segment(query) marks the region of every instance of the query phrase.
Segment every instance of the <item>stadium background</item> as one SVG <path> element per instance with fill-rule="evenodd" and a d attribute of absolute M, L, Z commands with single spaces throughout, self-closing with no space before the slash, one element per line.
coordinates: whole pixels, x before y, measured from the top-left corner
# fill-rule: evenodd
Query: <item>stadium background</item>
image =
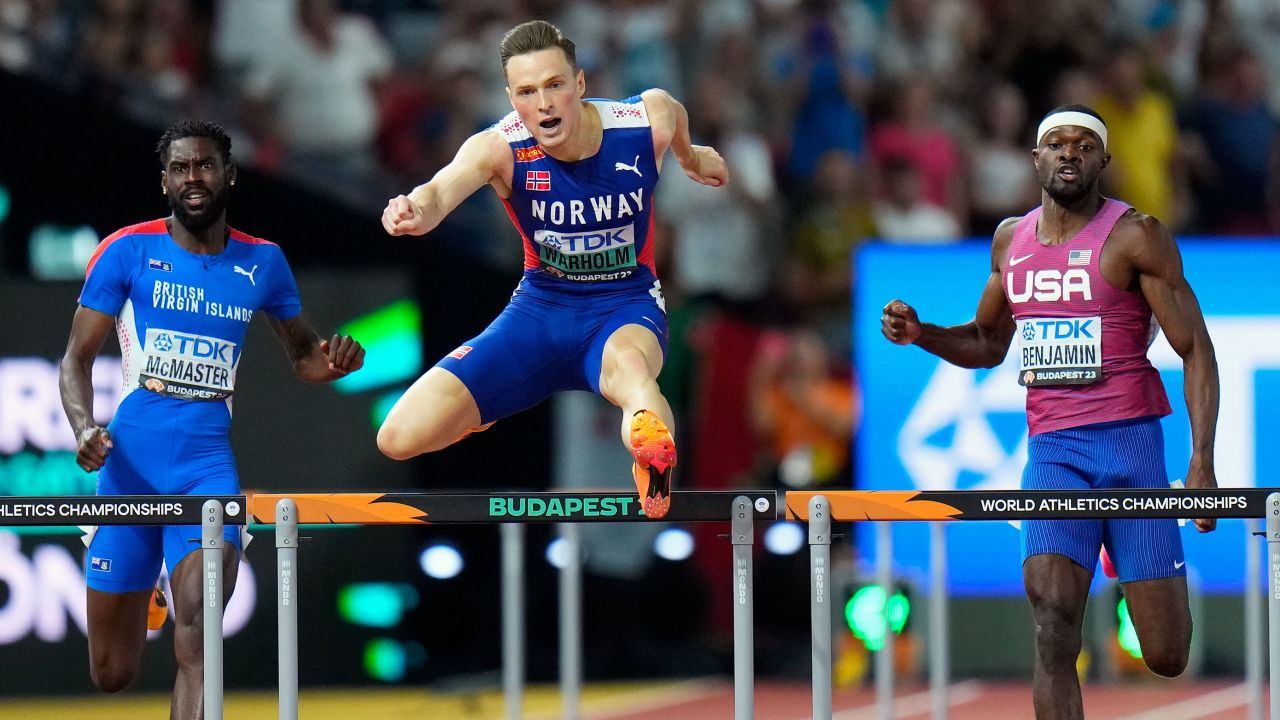
<path fill-rule="evenodd" d="M 1224 398 L 1249 396 L 1230 431 L 1250 433 L 1252 459 L 1218 451 L 1223 484 L 1276 484 L 1277 360 L 1260 351 L 1280 344 L 1272 291 L 1280 204 L 1275 154 L 1280 84 L 1280 11 L 1262 0 L 1064 0 L 1033 9 L 1012 0 L 656 0 L 629 2 L 266 1 L 0 0 L 0 306 L 9 311 L 0 338 L 0 494 L 86 492 L 93 481 L 73 466 L 53 372 L 65 341 L 85 260 L 99 238 L 121 226 L 164 214 L 152 145 L 166 123 L 189 115 L 215 119 L 231 128 L 243 176 L 229 214 L 233 226 L 280 243 L 296 268 L 307 312 L 322 333 L 346 326 L 388 359 L 364 385 L 310 388 L 292 379 L 271 335 L 256 326 L 242 370 L 233 439 L 246 489 L 518 488 L 627 485 L 626 460 L 613 446 L 613 412 L 579 395 L 537 408 L 433 457 L 397 465 L 373 449 L 376 419 L 397 390 L 498 312 L 519 274 L 519 243 L 490 192 L 480 193 L 428 239 L 388 239 L 375 222 L 384 199 L 430 177 L 464 138 L 506 112 L 495 48 L 500 31 L 528 17 L 549 17 L 577 41 L 591 96 L 621 97 L 655 85 L 670 89 L 689 106 L 695 142 L 715 143 L 729 161 L 735 182 L 726 192 L 705 192 L 669 170 L 659 192 L 659 260 L 672 318 L 672 351 L 662 382 L 679 416 L 684 487 L 899 487 L 950 482 L 965 488 L 1006 479 L 1020 440 L 1016 397 L 985 411 L 1001 452 L 975 466 L 919 478 L 906 470 L 910 453 L 958 446 L 943 422 L 913 447 L 899 434 L 936 362 L 876 340 L 879 306 L 893 295 L 917 301 L 928 319 L 960 322 L 975 298 L 992 223 L 1035 204 L 1027 150 L 1034 119 L 1061 101 L 1090 101 L 1108 117 L 1115 155 L 1108 192 L 1162 218 L 1188 242 L 1188 271 L 1208 313 L 1236 321 L 1220 358 L 1251 346 L 1249 370 L 1224 381 Z M 497 542 L 492 528 L 316 530 L 306 551 L 302 681 L 316 685 L 493 683 L 498 663 Z M 590 534 L 586 594 L 589 679 L 708 675 L 727 671 L 728 591 L 718 582 L 728 554 L 714 527 L 693 527 L 694 555 L 674 562 L 653 555 L 654 528 Z M 89 692 L 83 634 L 74 620 L 79 542 L 70 535 L 0 533 L 0 659 L 65 669 L 61 674 L 0 675 L 0 695 Z M 1008 528 L 952 530 L 958 676 L 1024 677 L 1030 666 L 1030 619 L 1008 576 L 961 569 L 978 546 L 1017 547 Z M 791 678 L 807 673 L 804 558 L 760 552 L 758 670 Z M 1241 530 L 1227 523 L 1200 561 L 1203 675 L 1233 677 L 1241 673 Z M 542 554 L 551 532 L 533 529 L 529 553 L 531 678 L 551 679 L 555 665 L 555 573 Z M 270 609 L 260 596 L 251 620 L 229 640 L 228 688 L 268 686 L 274 674 Z M 453 580 L 430 579 L 418 565 L 422 549 L 442 541 L 460 550 L 466 566 Z M 648 641 L 626 622 L 655 605 L 672 615 L 669 637 Z M 167 688 L 173 668 L 164 639 L 149 650 L 144 689 Z M 1185 414 L 1167 420 L 1171 474 L 1185 464 Z M 848 542 L 847 593 L 858 586 L 869 541 Z M 904 525 L 900 572 L 914 581 L 921 548 Z M 360 600 L 404 605 L 395 621 L 360 619 Z M 1181 377 L 1172 364 L 1164 376 L 1178 409 Z M 249 561 L 265 564 L 270 539 L 250 549 Z M 844 418 L 815 430 L 803 417 Z M 998 637 L 1000 651 L 968 653 Z M 95 384 L 110 399 L 112 377 Z"/>

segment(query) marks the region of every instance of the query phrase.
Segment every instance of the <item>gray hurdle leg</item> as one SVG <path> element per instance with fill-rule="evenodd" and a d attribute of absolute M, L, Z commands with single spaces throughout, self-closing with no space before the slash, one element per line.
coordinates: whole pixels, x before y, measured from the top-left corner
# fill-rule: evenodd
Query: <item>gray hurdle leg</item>
<path fill-rule="evenodd" d="M 1258 518 L 1244 519 L 1246 544 L 1244 604 L 1245 616 L 1245 682 L 1248 698 L 1248 720 L 1263 720 L 1265 711 L 1262 676 L 1265 659 L 1262 643 L 1263 629 L 1262 613 L 1264 605 L 1260 574 L 1261 548 L 1255 536 L 1260 534 Z"/>
<path fill-rule="evenodd" d="M 292 499 L 283 498 L 275 505 L 278 594 L 277 602 L 278 620 L 279 708 L 279 720 L 298 720 L 298 655 L 297 564 L 298 524 L 296 503 Z"/>
<path fill-rule="evenodd" d="M 753 720 L 754 714 L 753 570 L 752 547 L 754 541 L 753 524 L 753 508 L 751 500 L 744 496 L 737 496 L 732 503 L 731 528 L 731 538 L 733 558 L 734 696 L 735 720 Z"/>
<path fill-rule="evenodd" d="M 205 720 L 223 720 L 223 614 L 222 609 L 223 587 L 223 575 L 222 571 L 224 514 L 222 505 L 219 501 L 210 499 L 204 503 L 202 515 L 202 561 L 205 569 L 202 574 L 203 620 L 204 695 Z"/>
<path fill-rule="evenodd" d="M 812 716 L 815 720 L 830 719 L 832 715 L 832 628 L 830 602 L 830 591 L 831 517 L 829 500 L 824 496 L 819 495 L 811 498 L 808 505 L 809 521 L 809 540 L 811 555 L 811 624 L 812 646 Z"/>
<path fill-rule="evenodd" d="M 524 610 L 525 602 L 524 577 L 524 525 L 517 523 L 503 523 L 499 526 L 501 539 L 502 597 L 502 645 L 505 716 L 507 720 L 519 720 L 522 716 L 522 701 L 524 682 L 525 650 Z"/>
<path fill-rule="evenodd" d="M 1269 592 L 1268 597 L 1269 646 L 1269 684 L 1270 688 L 1269 713 L 1270 720 L 1280 720 L 1280 493 L 1270 493 L 1267 498 L 1266 509 L 1266 538 L 1268 549 Z"/>
<path fill-rule="evenodd" d="M 572 523 L 559 524 L 559 530 L 566 552 L 565 566 L 561 569 L 559 586 L 560 592 L 559 618 L 560 622 L 560 684 L 562 700 L 562 717 L 566 720 L 576 720 L 580 719 L 581 692 L 583 672 L 582 665 L 583 640 L 581 603 L 582 597 L 582 555 L 580 526 Z"/>
<path fill-rule="evenodd" d="M 876 523 L 877 542 L 876 547 L 877 583 L 883 588 L 884 594 L 883 620 L 884 638 L 882 648 L 875 654 L 876 720 L 893 720 L 895 716 L 894 681 L 894 637 L 890 615 L 890 602 L 894 592 L 893 579 L 892 530 L 891 522 L 881 521 Z"/>
<path fill-rule="evenodd" d="M 949 595 L 947 585 L 947 555 L 946 526 L 944 522 L 935 521 L 929 523 L 931 532 L 930 552 L 931 590 L 929 598 L 929 621 L 928 650 L 930 674 L 932 720 L 944 720 L 948 717 L 950 672 L 949 665 Z"/>

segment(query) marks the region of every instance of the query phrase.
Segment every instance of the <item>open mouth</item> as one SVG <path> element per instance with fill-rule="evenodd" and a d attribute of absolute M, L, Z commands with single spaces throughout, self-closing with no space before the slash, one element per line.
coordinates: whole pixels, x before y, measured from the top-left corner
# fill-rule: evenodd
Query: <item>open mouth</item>
<path fill-rule="evenodd" d="M 558 128 L 562 123 L 562 119 L 558 118 L 552 118 L 540 122 L 539 125 L 545 130 L 552 131 Z"/>
<path fill-rule="evenodd" d="M 182 199 L 188 206 L 195 207 L 202 207 L 210 198 L 209 192 L 200 190 L 198 191 L 191 191 L 183 194 Z"/>
<path fill-rule="evenodd" d="M 1067 165 L 1059 168 L 1056 173 L 1056 176 L 1060 179 L 1066 182 L 1075 182 L 1079 177 L 1079 171 L 1076 167 Z"/>

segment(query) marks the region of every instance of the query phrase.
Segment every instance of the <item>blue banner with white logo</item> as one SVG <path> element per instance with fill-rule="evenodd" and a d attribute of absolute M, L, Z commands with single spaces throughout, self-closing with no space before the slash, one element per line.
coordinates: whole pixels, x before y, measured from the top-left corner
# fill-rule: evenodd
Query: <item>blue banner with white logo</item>
<path fill-rule="evenodd" d="M 989 241 L 942 247 L 867 245 L 855 257 L 854 317 L 855 361 L 863 394 L 864 415 L 857 439 L 857 489 L 993 490 L 1018 488 L 1026 454 L 1025 388 L 1020 384 L 1014 352 L 1001 366 L 988 370 L 967 370 L 950 365 L 917 348 L 892 345 L 880 335 L 881 308 L 895 297 L 915 307 L 923 321 L 946 326 L 970 322 L 992 265 Z M 1216 472 L 1221 487 L 1280 486 L 1280 444 L 1266 441 L 1280 434 L 1280 294 L 1273 292 L 1275 268 L 1280 268 L 1280 243 L 1207 238 L 1179 240 L 1186 275 L 1201 304 L 1216 351 L 1221 379 L 1221 404 L 1216 447 Z M 1006 522 L 951 523 L 947 528 L 949 587 L 957 595 L 1011 595 L 1023 593 L 1018 531 Z M 1238 593 L 1243 587 L 1245 540 L 1243 520 L 1224 520 L 1215 532 L 1201 535 L 1189 522 L 1182 531 L 1190 577 L 1204 593 Z M 1184 398 L 1182 360 L 1160 335 L 1148 355 L 1159 370 L 1175 412 L 1163 420 L 1169 481 L 1183 478 L 1189 462 L 1191 439 Z M 894 557 L 898 572 L 927 585 L 929 534 L 925 523 L 894 523 Z M 869 563 L 875 556 L 874 529 L 867 523 L 857 528 L 858 555 Z"/>

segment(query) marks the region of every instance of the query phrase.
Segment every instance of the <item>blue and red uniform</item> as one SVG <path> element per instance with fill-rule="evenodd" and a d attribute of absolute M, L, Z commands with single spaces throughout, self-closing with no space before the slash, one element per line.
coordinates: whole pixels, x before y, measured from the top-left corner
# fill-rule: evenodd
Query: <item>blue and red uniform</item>
<path fill-rule="evenodd" d="M 1156 329 L 1151 308 L 1140 291 L 1112 287 L 1099 270 L 1106 241 L 1117 222 L 1130 206 L 1108 198 L 1095 216 L 1074 237 L 1059 245 L 1041 245 L 1035 233 L 1042 208 L 1032 210 L 1017 223 L 1007 256 L 1001 262 L 1002 284 L 1016 322 L 1020 382 L 1027 386 L 1028 458 L 1021 485 L 1027 490 L 1134 489 L 1168 488 L 1160 418 L 1172 412 L 1163 386 L 1146 353 Z M 1117 519 L 1113 520 L 1035 520 L 1022 522 L 1023 558 L 1047 552 L 1064 555 L 1092 572 L 1096 566 L 1100 547 L 1106 547 L 1122 583 L 1185 575 L 1183 548 L 1175 519 Z"/>
<path fill-rule="evenodd" d="M 124 385 L 120 403 L 108 428 L 114 444 L 98 477 L 99 495 L 144 494 L 238 494 L 239 481 L 229 439 L 235 378 L 245 332 L 253 315 L 261 309 L 284 321 L 302 311 L 292 271 L 278 245 L 231 230 L 225 249 L 217 255 L 194 254 L 180 247 L 170 235 L 163 219 L 124 228 L 104 239 L 90 261 L 79 304 L 115 317 L 123 359 Z M 102 591 L 125 592 L 153 587 L 162 558 L 171 573 L 188 553 L 200 547 L 200 526 L 174 526 L 105 526 L 97 529 L 89 544 L 86 575 L 89 587 Z M 228 527 L 225 537 L 240 548 L 239 531 Z"/>
<path fill-rule="evenodd" d="M 465 383 L 478 406 L 484 424 L 523 410 L 564 389 L 597 392 L 604 345 L 615 329 L 635 323 L 653 331 L 665 353 L 667 334 L 665 308 L 652 257 L 653 194 L 658 178 L 652 134 L 643 100 L 637 96 L 621 101 L 589 100 L 602 121 L 603 135 L 597 154 L 575 162 L 562 162 L 545 154 L 514 111 L 492 128 L 507 140 L 514 158 L 511 196 L 504 201 L 509 216 L 524 240 L 524 274 L 505 310 L 479 335 L 464 344 L 437 363 Z"/>

